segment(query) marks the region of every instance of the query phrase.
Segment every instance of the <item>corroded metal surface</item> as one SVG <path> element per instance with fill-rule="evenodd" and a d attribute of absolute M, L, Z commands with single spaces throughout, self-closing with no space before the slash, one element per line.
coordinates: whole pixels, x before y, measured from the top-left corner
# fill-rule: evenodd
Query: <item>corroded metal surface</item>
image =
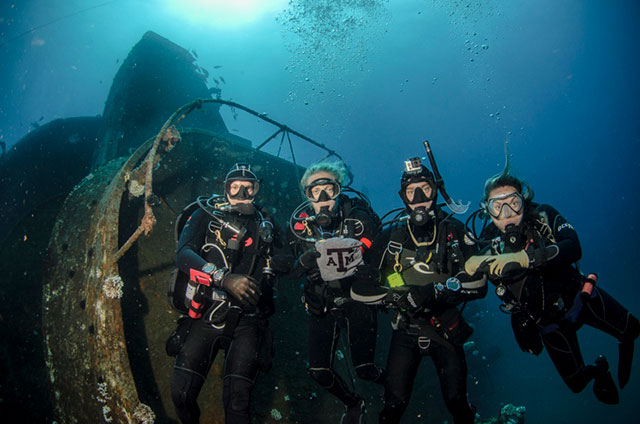
<path fill-rule="evenodd" d="M 45 274 L 43 294 L 43 326 L 49 371 L 57 419 L 66 423 L 103 422 L 144 422 L 133 418 L 144 410 L 138 399 L 128 360 L 119 298 L 104 288 L 106 278 L 117 274 L 117 269 L 109 259 L 117 247 L 119 211 L 126 172 L 131 170 L 145 150 L 141 149 L 126 162 L 115 160 L 89 174 L 72 192 L 63 206 L 52 234 L 49 249 L 48 268 Z"/>

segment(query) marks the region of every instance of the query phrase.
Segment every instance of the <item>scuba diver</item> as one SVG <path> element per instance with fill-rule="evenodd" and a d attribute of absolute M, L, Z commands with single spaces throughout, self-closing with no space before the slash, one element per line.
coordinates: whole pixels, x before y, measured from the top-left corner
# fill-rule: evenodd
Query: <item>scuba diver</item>
<path fill-rule="evenodd" d="M 352 189 L 343 187 L 347 179 L 347 170 L 342 162 L 321 162 L 309 166 L 301 179 L 301 187 L 307 200 L 297 207 L 290 219 L 289 241 L 297 258 L 289 278 L 306 277 L 302 299 L 309 316 L 309 373 L 317 383 L 339 399 L 345 406 L 346 411 L 341 418 L 341 424 L 354 423 L 364 423 L 365 401 L 349 387 L 345 381 L 334 369 L 334 359 L 341 331 L 346 331 L 352 363 L 359 378 L 382 384 L 385 372 L 374 364 L 375 347 L 377 330 L 377 311 L 374 307 L 351 301 L 349 292 L 356 267 L 363 263 L 363 252 L 367 251 L 379 228 L 379 219 L 364 196 Z M 359 197 L 348 197 L 343 191 L 355 192 Z"/>
<path fill-rule="evenodd" d="M 178 416 L 182 423 L 198 423 L 200 414 L 197 398 L 219 349 L 225 350 L 223 394 L 226 423 L 249 423 L 251 393 L 259 371 L 269 371 L 272 359 L 272 335 L 267 318 L 274 313 L 273 288 L 276 271 L 288 272 L 287 267 L 277 266 L 273 249 L 282 245 L 279 233 L 265 210 L 253 203 L 261 183 L 248 164 L 237 163 L 229 170 L 224 181 L 224 196 L 201 197 L 187 208 L 176 224 L 185 226 L 180 232 L 177 248 L 177 265 L 183 278 L 189 284 L 177 285 L 170 292 L 174 305 L 189 316 L 178 320 L 178 327 L 167 342 L 167 353 L 175 358 L 174 370 L 171 383 L 171 394 Z"/>
<path fill-rule="evenodd" d="M 437 205 L 437 193 L 441 192 L 449 208 L 456 213 L 464 213 L 469 205 L 455 204 L 447 194 L 428 142 L 424 142 L 433 173 L 417 158 L 405 161 L 405 169 L 401 177 L 399 194 L 405 206 L 374 241 L 371 251 L 372 263 L 378 264 L 377 269 L 358 269 L 357 278 L 361 273 L 378 275 L 369 281 L 357 280 L 352 287 L 352 298 L 365 303 L 382 305 L 395 311 L 391 322 L 393 330 L 386 371 L 384 407 L 380 414 L 380 423 L 398 423 L 409 403 L 418 368 L 424 356 L 430 355 L 437 371 L 445 403 L 456 424 L 473 424 L 476 412 L 467 399 L 467 365 L 463 346 L 473 330 L 464 319 L 458 304 L 484 297 L 487 291 L 486 277 L 481 274 L 469 276 L 464 269 L 465 260 L 477 252 L 476 244 L 464 236 L 464 225 Z"/>
<path fill-rule="evenodd" d="M 583 275 L 578 269 L 577 263 L 582 253 L 577 233 L 571 224 L 550 205 L 533 203 L 533 191 L 526 183 L 510 174 L 509 156 L 507 151 L 505 170 L 486 181 L 481 209 L 472 214 L 467 223 L 473 222 L 469 235 L 475 237 L 476 217 L 484 218 L 484 227 L 476 241 L 487 245 L 480 254 L 469 259 L 465 265 L 467 272 L 483 271 L 496 287 L 495 292 L 503 302 L 500 309 L 509 314 L 515 338 L 522 350 L 537 355 L 546 347 L 549 356 L 566 385 L 575 393 L 581 392 L 594 379 L 593 391 L 598 399 L 607 404 L 619 403 L 618 392 L 610 373 L 607 359 L 600 354 L 594 364 L 585 366 L 576 334 L 584 323 L 609 334 L 619 340 L 619 357 L 618 380 L 621 389 L 629 380 L 635 340 L 640 333 L 640 323 L 633 315 L 597 284 L 596 274 Z"/>

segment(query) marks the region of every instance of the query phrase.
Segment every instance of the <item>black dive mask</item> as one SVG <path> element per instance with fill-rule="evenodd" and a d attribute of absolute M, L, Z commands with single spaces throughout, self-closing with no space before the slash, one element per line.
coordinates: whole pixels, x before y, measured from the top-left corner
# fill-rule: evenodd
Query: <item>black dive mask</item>
<path fill-rule="evenodd" d="M 245 186 L 241 186 L 237 193 L 233 195 L 231 195 L 228 191 L 227 193 L 229 197 L 230 198 L 240 200 L 251 200 L 255 197 L 249 194 L 247 189 Z"/>
<path fill-rule="evenodd" d="M 431 208 L 435 207 L 435 201 L 437 197 L 437 189 L 433 188 L 435 184 L 428 180 L 421 180 L 427 182 L 432 188 L 431 197 L 428 197 L 422 188 L 420 187 L 415 188 L 412 201 L 409 201 L 406 193 L 407 185 L 403 185 L 398 192 L 399 195 L 406 206 L 413 205 L 421 203 L 432 202 Z"/>
<path fill-rule="evenodd" d="M 409 219 L 412 224 L 416 226 L 423 226 L 431 220 L 433 213 L 424 207 L 419 207 L 412 210 L 410 214 Z"/>
<path fill-rule="evenodd" d="M 332 200 L 329 196 L 325 190 L 322 190 L 320 195 L 319 196 L 317 201 L 315 202 L 324 202 Z"/>
<path fill-rule="evenodd" d="M 413 200 L 407 203 L 410 204 L 416 204 L 428 202 L 432 200 L 432 199 L 427 197 L 423 190 L 420 188 L 416 188 L 414 194 Z"/>
<path fill-rule="evenodd" d="M 506 226 L 504 234 L 501 237 L 506 246 L 508 246 L 511 250 L 516 251 L 523 249 L 525 244 L 526 239 L 525 235 L 522 230 L 522 228 L 514 224 L 510 224 Z"/>

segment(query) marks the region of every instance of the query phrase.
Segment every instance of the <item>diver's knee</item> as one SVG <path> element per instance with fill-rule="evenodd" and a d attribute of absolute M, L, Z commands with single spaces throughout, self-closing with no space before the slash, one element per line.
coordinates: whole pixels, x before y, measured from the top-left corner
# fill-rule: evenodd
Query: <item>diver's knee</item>
<path fill-rule="evenodd" d="M 331 369 L 325 368 L 310 368 L 309 371 L 311 377 L 321 386 L 325 388 L 329 388 L 334 384 L 335 380 L 335 375 Z"/>
<path fill-rule="evenodd" d="M 365 364 L 355 367 L 356 373 L 359 378 L 368 381 L 379 383 L 383 383 L 385 376 L 385 369 L 377 367 L 374 364 L 370 363 L 369 364 Z"/>
<path fill-rule="evenodd" d="M 184 373 L 180 371 L 174 371 L 172 378 L 170 391 L 172 400 L 176 407 L 182 407 L 186 406 L 189 402 L 190 389 L 192 380 L 192 376 L 188 374 Z"/>

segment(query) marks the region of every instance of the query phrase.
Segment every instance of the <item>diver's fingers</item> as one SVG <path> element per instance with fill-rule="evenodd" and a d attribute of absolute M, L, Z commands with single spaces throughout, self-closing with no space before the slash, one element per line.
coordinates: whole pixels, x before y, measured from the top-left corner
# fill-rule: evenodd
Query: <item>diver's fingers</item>
<path fill-rule="evenodd" d="M 261 293 L 258 287 L 252 284 L 247 288 L 247 289 L 244 294 L 244 298 L 252 305 L 257 305 L 261 296 Z"/>

